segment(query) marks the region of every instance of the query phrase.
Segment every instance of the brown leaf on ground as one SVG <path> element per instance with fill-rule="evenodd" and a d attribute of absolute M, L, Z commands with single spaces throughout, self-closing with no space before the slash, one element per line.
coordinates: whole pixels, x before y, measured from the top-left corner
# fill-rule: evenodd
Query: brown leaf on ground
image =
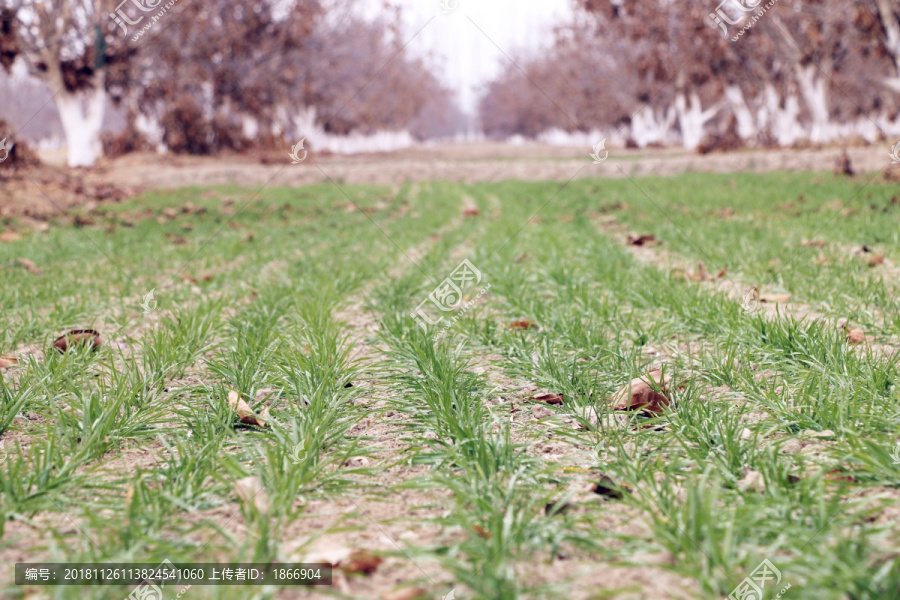
<path fill-rule="evenodd" d="M 491 534 L 479 525 L 475 524 L 473 528 L 477 534 L 481 537 L 485 539 L 490 539 L 492 538 Z"/>
<path fill-rule="evenodd" d="M 716 279 L 722 279 L 726 277 L 727 277 L 728 272 L 728 268 L 727 267 L 723 267 L 716 275 Z"/>
<path fill-rule="evenodd" d="M 258 426 L 259 427 L 265 427 L 268 419 L 268 408 L 264 409 L 261 414 L 257 415 L 246 401 L 241 398 L 238 392 L 231 390 L 228 395 L 228 402 L 229 406 L 238 416 L 241 423 Z"/>
<path fill-rule="evenodd" d="M 236 481 L 234 487 L 236 495 L 245 506 L 253 505 L 260 513 L 267 513 L 269 509 L 269 501 L 267 493 L 264 488 L 259 477 L 251 476 Z"/>
<path fill-rule="evenodd" d="M 629 245 L 642 247 L 643 246 L 654 246 L 659 243 L 653 234 L 646 234 L 638 235 L 632 234 L 627 237 L 627 244 Z"/>
<path fill-rule="evenodd" d="M 528 320 L 518 320 L 510 323 L 509 327 L 513 329 L 526 329 L 526 330 L 530 328 L 535 327 L 535 322 Z"/>
<path fill-rule="evenodd" d="M 812 247 L 819 248 L 827 246 L 827 242 L 820 240 L 804 240 L 802 243 L 802 247 Z"/>
<path fill-rule="evenodd" d="M 591 491 L 596 494 L 613 499 L 622 499 L 624 496 L 622 489 L 622 487 L 615 484 L 612 479 L 605 475 L 600 475 L 599 482 L 592 486 Z"/>
<path fill-rule="evenodd" d="M 853 476 L 839 469 L 834 469 L 826 473 L 825 478 L 826 480 L 831 481 L 854 483 L 859 481 Z"/>
<path fill-rule="evenodd" d="M 575 508 L 575 505 L 569 502 L 550 502 L 545 505 L 545 514 L 549 515 L 552 514 L 562 514 L 566 513 Z"/>
<path fill-rule="evenodd" d="M 790 302 L 792 298 L 792 294 L 765 293 L 767 294 L 761 294 L 759 300 L 763 303 L 782 304 Z"/>
<path fill-rule="evenodd" d="M 841 155 L 835 158 L 835 162 L 834 173 L 837 175 L 844 175 L 850 177 L 855 176 L 855 171 L 848 153 L 845 149 Z"/>
<path fill-rule="evenodd" d="M 19 362 L 17 358 L 13 357 L 6 357 L 0 356 L 0 369 L 5 369 L 15 365 Z"/>
<path fill-rule="evenodd" d="M 409 588 L 406 588 L 388 593 L 382 596 L 382 600 L 425 600 L 429 597 L 428 593 L 424 588 L 418 587 L 413 587 Z"/>
<path fill-rule="evenodd" d="M 57 338 L 53 344 L 57 351 L 63 353 L 74 347 L 82 345 L 89 346 L 94 350 L 98 349 L 103 343 L 99 333 L 91 329 L 77 329 L 71 331 L 64 335 Z"/>
<path fill-rule="evenodd" d="M 339 563 L 338 567 L 346 573 L 355 573 L 367 575 L 374 573 L 383 562 L 382 558 L 373 554 L 366 550 L 354 550 L 346 560 Z"/>
<path fill-rule="evenodd" d="M 730 207 L 724 207 L 719 210 L 718 214 L 719 218 L 726 219 L 732 217 L 735 213 L 734 209 Z"/>
<path fill-rule="evenodd" d="M 866 340 L 866 335 L 863 329 L 857 328 L 847 329 L 846 333 L 847 341 L 851 344 L 863 344 Z"/>
<path fill-rule="evenodd" d="M 40 274 L 42 271 L 34 262 L 28 259 L 23 258 L 16 259 L 16 263 L 28 271 L 35 274 Z"/>
<path fill-rule="evenodd" d="M 874 255 L 868 258 L 866 262 L 869 267 L 874 267 L 880 265 L 884 263 L 886 258 L 885 254 L 880 254 Z"/>
<path fill-rule="evenodd" d="M 666 395 L 670 379 L 668 375 L 664 377 L 661 370 L 657 369 L 641 377 L 633 379 L 628 385 L 624 387 L 612 397 L 613 406 L 614 410 L 641 410 L 645 412 L 660 413 L 664 412 L 664 407 L 669 406 L 670 402 Z M 655 390 L 654 386 L 660 390 Z"/>
<path fill-rule="evenodd" d="M 703 282 L 709 280 L 709 274 L 706 268 L 704 263 L 700 261 L 695 272 L 688 274 L 688 280 L 696 282 Z"/>
<path fill-rule="evenodd" d="M 463 211 L 463 216 L 467 218 L 471 217 L 475 217 L 480 215 L 480 211 L 476 208 L 468 208 Z"/>
<path fill-rule="evenodd" d="M 531 400 L 537 402 L 553 405 L 562 405 L 564 401 L 564 397 L 560 394 L 552 393 L 532 397 Z"/>
<path fill-rule="evenodd" d="M 514 262 L 518 263 L 523 261 L 527 259 L 530 255 L 528 253 L 524 253 L 517 256 L 514 260 Z"/>
<path fill-rule="evenodd" d="M 22 238 L 19 234 L 13 231 L 5 231 L 0 234 L 0 241 L 5 242 L 12 242 L 17 241 Z"/>

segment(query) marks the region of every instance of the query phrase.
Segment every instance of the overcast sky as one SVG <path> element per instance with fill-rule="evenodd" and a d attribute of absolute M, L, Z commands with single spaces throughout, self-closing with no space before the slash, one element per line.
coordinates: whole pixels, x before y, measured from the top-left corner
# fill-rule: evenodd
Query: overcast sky
<path fill-rule="evenodd" d="M 442 78 L 454 89 L 458 90 L 462 107 L 469 112 L 473 111 L 482 85 L 492 79 L 508 62 L 503 52 L 514 58 L 526 53 L 534 55 L 551 42 L 553 27 L 567 20 L 571 13 L 570 0 L 444 0 L 451 6 L 456 6 L 449 13 L 443 14 L 440 0 L 393 0 L 394 4 L 401 6 L 404 12 L 408 39 L 420 28 L 428 23 L 409 45 L 415 55 L 431 55 L 440 67 Z"/>

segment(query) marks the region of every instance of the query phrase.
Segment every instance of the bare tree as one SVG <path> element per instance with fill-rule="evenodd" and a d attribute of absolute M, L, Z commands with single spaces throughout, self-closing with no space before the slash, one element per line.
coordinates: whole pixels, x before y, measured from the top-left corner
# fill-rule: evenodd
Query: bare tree
<path fill-rule="evenodd" d="M 110 28 L 108 16 L 111 8 L 111 0 L 68 0 L 61 2 L 46 0 L 7 0 L 0 13 L 0 63 L 8 73 L 16 59 L 21 59 L 31 75 L 44 81 L 50 88 L 65 132 L 68 148 L 68 165 L 73 166 L 91 166 L 101 151 L 100 132 L 107 100 L 107 91 L 116 85 L 121 66 L 129 61 L 135 52 L 108 35 Z"/>

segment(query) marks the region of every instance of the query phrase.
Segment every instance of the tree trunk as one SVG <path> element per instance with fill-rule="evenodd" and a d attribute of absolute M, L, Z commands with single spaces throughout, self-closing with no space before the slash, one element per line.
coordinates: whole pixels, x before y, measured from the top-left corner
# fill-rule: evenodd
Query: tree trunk
<path fill-rule="evenodd" d="M 689 150 L 694 150 L 699 146 L 704 136 L 705 124 L 714 117 L 722 105 L 720 103 L 704 112 L 698 93 L 694 92 L 689 94 L 679 91 L 675 98 L 675 106 L 678 116 L 684 147 Z"/>
<path fill-rule="evenodd" d="M 816 77 L 818 69 L 815 65 L 797 66 L 796 71 L 799 88 L 810 113 L 812 124 L 810 139 L 814 142 L 826 142 L 830 136 L 829 132 L 830 124 L 830 113 L 828 105 L 827 83 L 824 77 Z"/>
<path fill-rule="evenodd" d="M 793 93 L 787 93 L 782 107 L 782 101 L 773 83 L 765 83 L 763 106 L 760 110 L 759 122 L 764 125 L 769 125 L 772 133 L 780 146 L 791 146 L 802 136 L 803 131 L 798 119 L 800 111 L 798 98 Z"/>
<path fill-rule="evenodd" d="M 631 136 L 637 145 L 642 148 L 652 143 L 663 143 L 667 141 L 675 120 L 674 110 L 670 109 L 664 115 L 659 115 L 648 105 L 639 110 L 632 118 L 631 125 Z"/>
<path fill-rule="evenodd" d="M 888 80 L 889 84 L 896 89 L 900 89 L 900 25 L 894 17 L 892 2 L 889 0 L 876 0 L 880 18 L 885 32 L 886 40 L 886 47 L 894 62 L 898 74 L 898 78 Z"/>
<path fill-rule="evenodd" d="M 725 90 L 725 96 L 731 107 L 736 119 L 738 128 L 737 133 L 741 139 L 750 139 L 756 131 L 755 121 L 752 113 L 746 103 L 745 98 L 741 89 L 738 85 L 728 85 Z"/>
<path fill-rule="evenodd" d="M 100 137 L 106 101 L 106 94 L 103 83 L 104 79 L 101 71 L 94 77 L 93 86 L 73 93 L 63 89 L 54 98 L 65 133 L 68 152 L 68 166 L 73 167 L 92 167 L 102 152 Z"/>

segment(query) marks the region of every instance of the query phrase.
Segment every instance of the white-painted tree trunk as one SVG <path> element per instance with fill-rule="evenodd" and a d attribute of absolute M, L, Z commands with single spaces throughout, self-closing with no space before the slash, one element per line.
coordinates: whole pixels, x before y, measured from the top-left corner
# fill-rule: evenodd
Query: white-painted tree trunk
<path fill-rule="evenodd" d="M 730 85 L 725 88 L 725 96 L 731 107 L 736 119 L 738 128 L 737 132 L 739 137 L 746 140 L 752 137 L 756 131 L 755 121 L 753 115 L 746 102 L 742 91 L 738 85 Z"/>
<path fill-rule="evenodd" d="M 138 114 L 135 119 L 135 129 L 145 137 L 155 148 L 157 153 L 164 154 L 169 151 L 163 141 L 164 133 L 163 129 L 156 117 L 151 115 Z"/>
<path fill-rule="evenodd" d="M 101 76 L 92 88 L 73 93 L 63 90 L 56 95 L 55 101 L 65 133 L 68 155 L 68 166 L 73 167 L 92 167 L 103 151 L 100 136 L 106 104 L 106 94 Z"/>
<path fill-rule="evenodd" d="M 304 138 L 315 144 L 315 135 L 318 130 L 316 126 L 317 111 L 315 107 L 306 107 L 301 110 L 295 110 L 290 120 L 294 129 L 294 135 L 299 139 Z"/>
<path fill-rule="evenodd" d="M 773 84 L 766 83 L 764 89 L 763 100 L 758 117 L 758 121 L 762 127 L 768 125 L 779 146 L 790 146 L 803 136 L 804 132 L 799 120 L 800 107 L 799 100 L 794 94 L 789 94 L 784 100 L 783 109 L 781 98 Z"/>
<path fill-rule="evenodd" d="M 828 105 L 827 82 L 824 77 L 819 76 L 818 69 L 814 64 L 803 66 L 797 66 L 796 71 L 798 84 L 805 103 L 809 111 L 812 120 L 810 138 L 814 142 L 826 142 L 830 136 L 830 113 Z"/>
<path fill-rule="evenodd" d="M 887 78 L 885 81 L 888 87 L 896 91 L 900 91 L 900 24 L 894 16 L 895 8 L 893 0 L 876 0 L 878 11 L 885 33 L 885 47 L 892 57 L 895 66 L 897 77 Z"/>
<path fill-rule="evenodd" d="M 676 118 L 675 111 L 671 108 L 662 114 L 655 111 L 649 106 L 645 106 L 634 114 L 631 121 L 631 136 L 637 145 L 642 148 L 654 143 L 665 143 L 668 139 Z"/>
<path fill-rule="evenodd" d="M 677 92 L 675 99 L 675 108 L 677 112 L 684 147 L 689 150 L 694 150 L 699 146 L 704 136 L 705 124 L 717 114 L 721 107 L 720 103 L 704 111 L 698 94 L 694 91 L 687 97 L 684 92 Z"/>
<path fill-rule="evenodd" d="M 247 114 L 241 115 L 242 133 L 243 137 L 250 140 L 254 140 L 257 138 L 259 131 L 259 123 L 257 119 Z"/>

